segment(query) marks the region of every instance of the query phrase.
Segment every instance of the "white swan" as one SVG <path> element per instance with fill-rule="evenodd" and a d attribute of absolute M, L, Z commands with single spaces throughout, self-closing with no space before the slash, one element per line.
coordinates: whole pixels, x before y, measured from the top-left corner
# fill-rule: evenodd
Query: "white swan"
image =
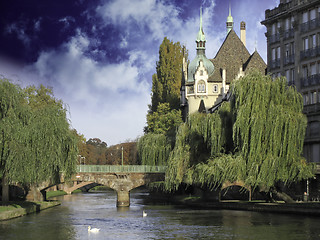
<path fill-rule="evenodd" d="M 88 226 L 88 232 L 98 233 L 100 230 L 99 228 L 91 228 L 91 226 Z"/>
<path fill-rule="evenodd" d="M 143 210 L 143 214 L 142 212 L 143 217 L 147 217 L 147 213 Z"/>

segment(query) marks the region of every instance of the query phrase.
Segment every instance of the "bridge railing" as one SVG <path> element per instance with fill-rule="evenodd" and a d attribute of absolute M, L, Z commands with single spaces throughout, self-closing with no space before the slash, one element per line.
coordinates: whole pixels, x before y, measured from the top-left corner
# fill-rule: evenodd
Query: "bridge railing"
<path fill-rule="evenodd" d="M 164 173 L 166 170 L 167 166 L 161 166 L 141 165 L 92 165 L 77 165 L 77 171 L 80 172 L 97 172 L 112 173 L 121 172 L 146 173 Z"/>

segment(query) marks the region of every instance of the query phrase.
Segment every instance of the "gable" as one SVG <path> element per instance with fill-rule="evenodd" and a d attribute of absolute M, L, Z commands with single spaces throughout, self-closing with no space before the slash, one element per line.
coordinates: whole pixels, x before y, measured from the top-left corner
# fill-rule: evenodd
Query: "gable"
<path fill-rule="evenodd" d="M 222 82 L 222 69 L 226 69 L 226 84 L 230 84 L 234 78 L 238 75 L 240 67 L 242 67 L 244 63 L 246 63 L 250 56 L 250 54 L 247 49 L 242 42 L 233 29 L 228 33 L 228 34 L 225 40 L 216 55 L 214 59 L 211 60 L 215 67 L 215 71 L 208 81 L 211 82 Z"/>

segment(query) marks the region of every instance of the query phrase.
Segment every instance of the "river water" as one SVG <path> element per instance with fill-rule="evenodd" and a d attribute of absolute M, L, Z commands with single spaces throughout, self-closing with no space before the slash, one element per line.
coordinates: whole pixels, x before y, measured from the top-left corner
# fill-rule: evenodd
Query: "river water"
<path fill-rule="evenodd" d="M 283 240 L 320 239 L 320 218 L 296 215 L 273 214 L 241 211 L 221 210 L 204 210 L 188 209 L 177 206 L 148 204 L 143 200 L 147 192 L 137 191 L 130 193 L 131 203 L 130 208 L 116 208 L 116 194 L 111 190 L 106 192 L 92 193 L 81 193 L 57 198 L 62 201 L 62 205 L 38 213 L 7 221 L 0 222 L 0 239 L 8 240 L 31 239 L 57 240 L 76 239 L 123 239 L 127 240 L 152 239 L 211 239 L 224 240 L 266 239 L 270 240 L 275 239 Z M 88 226 L 100 228 L 100 232 L 96 234 L 87 232 Z M 147 213 L 147 217 L 142 217 L 143 209 Z"/>

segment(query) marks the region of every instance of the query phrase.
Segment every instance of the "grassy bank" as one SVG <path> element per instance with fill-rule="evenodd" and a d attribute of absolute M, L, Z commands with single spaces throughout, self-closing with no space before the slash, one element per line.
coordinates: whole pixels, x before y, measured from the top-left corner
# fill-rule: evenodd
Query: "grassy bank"
<path fill-rule="evenodd" d="M 0 202 L 0 221 L 7 220 L 18 217 L 33 213 L 56 206 L 60 205 L 60 202 L 56 201 L 40 202 L 18 201 L 20 202 L 9 202 L 5 204 Z"/>

